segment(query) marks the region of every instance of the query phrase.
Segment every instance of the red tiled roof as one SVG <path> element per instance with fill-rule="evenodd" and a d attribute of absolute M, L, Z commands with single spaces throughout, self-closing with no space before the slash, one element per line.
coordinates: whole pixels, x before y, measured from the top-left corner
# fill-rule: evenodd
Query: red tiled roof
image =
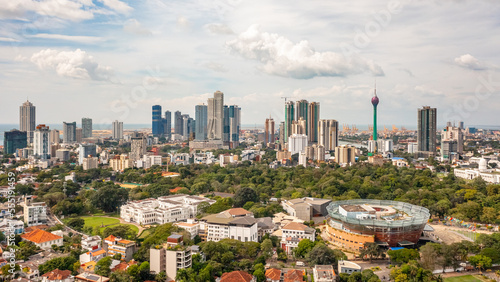
<path fill-rule="evenodd" d="M 44 274 L 43 273 L 42 277 L 46 277 L 48 281 L 49 280 L 62 280 L 67 279 L 70 275 L 71 277 L 71 271 L 67 270 L 62 270 L 56 269 L 52 271 Z"/>
<path fill-rule="evenodd" d="M 305 225 L 300 223 L 294 222 L 290 222 L 281 229 L 294 230 L 300 230 L 302 231 L 307 229 L 308 227 Z"/>
<path fill-rule="evenodd" d="M 168 190 L 171 192 L 169 193 L 174 193 L 178 192 L 182 189 L 184 188 L 182 187 L 178 187 Z"/>
<path fill-rule="evenodd" d="M 252 280 L 253 276 L 246 272 L 242 271 L 232 271 L 234 272 L 224 273 L 222 276 L 220 282 L 249 282 Z"/>
<path fill-rule="evenodd" d="M 112 235 L 109 235 L 108 237 L 103 240 L 111 241 L 115 241 L 116 239 L 116 237 Z"/>
<path fill-rule="evenodd" d="M 226 211 L 231 215 L 236 216 L 249 214 L 252 213 L 242 208 L 233 208 Z"/>
<path fill-rule="evenodd" d="M 281 270 L 275 268 L 271 268 L 267 270 L 266 269 L 265 276 L 266 278 L 274 281 L 275 280 L 281 280 Z"/>
<path fill-rule="evenodd" d="M 299 270 L 291 269 L 293 270 L 289 270 L 284 276 L 284 282 L 303 282 L 304 271 L 303 270 Z"/>
<path fill-rule="evenodd" d="M 42 243 L 61 239 L 63 238 L 59 236 L 43 230 L 37 229 L 33 231 L 28 233 L 26 233 L 21 235 L 21 238 L 36 243 Z"/>

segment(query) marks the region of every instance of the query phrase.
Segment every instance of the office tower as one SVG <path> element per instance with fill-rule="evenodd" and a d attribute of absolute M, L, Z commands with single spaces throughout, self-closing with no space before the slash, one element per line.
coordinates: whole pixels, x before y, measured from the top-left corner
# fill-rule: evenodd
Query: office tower
<path fill-rule="evenodd" d="M 269 145 L 267 144 L 274 144 L 275 142 L 275 124 L 274 120 L 270 117 L 265 121 L 265 134 L 264 145 L 267 146 Z"/>
<path fill-rule="evenodd" d="M 183 131 L 182 129 L 183 134 L 183 136 L 182 134 L 184 140 L 189 140 L 189 137 L 190 135 L 193 131 L 193 120 L 188 114 L 184 114 L 183 116 L 182 114 L 183 122 Z"/>
<path fill-rule="evenodd" d="M 130 160 L 135 161 L 139 160 L 140 159 L 146 154 L 147 144 L 145 136 L 142 134 L 135 134 L 135 136 L 131 138 L 131 145 Z"/>
<path fill-rule="evenodd" d="M 309 104 L 307 122 L 307 133 L 309 141 L 309 143 L 317 143 L 319 138 L 318 133 L 318 124 L 320 117 L 320 103 L 318 102 L 312 102 L 310 103 Z"/>
<path fill-rule="evenodd" d="M 228 107 L 229 127 L 229 141 L 232 142 L 233 147 L 238 146 L 239 140 L 239 133 L 241 125 L 241 108 L 236 105 L 232 105 Z"/>
<path fill-rule="evenodd" d="M 162 119 L 163 125 L 163 131 L 166 139 L 169 140 L 171 139 L 171 129 L 172 119 L 171 112 L 169 111 L 165 111 L 165 117 L 166 118 Z"/>
<path fill-rule="evenodd" d="M 373 153 L 369 153 L 369 156 L 376 155 L 377 155 L 378 150 L 377 149 L 377 124 L 377 107 L 379 103 L 379 99 L 376 94 L 376 89 L 374 89 L 374 95 L 371 100 L 371 102 L 373 106 L 373 131 L 372 138 L 374 146 L 374 151 Z"/>
<path fill-rule="evenodd" d="M 294 103 L 293 101 L 289 101 L 285 103 L 285 108 L 284 135 L 284 139 L 280 141 L 282 144 L 288 142 L 288 138 L 292 133 L 292 124 L 295 119 L 295 110 Z"/>
<path fill-rule="evenodd" d="M 464 127 L 464 123 L 465 122 L 461 121 L 459 123 L 459 128 L 462 130 L 466 129 Z"/>
<path fill-rule="evenodd" d="M 436 151 L 436 141 L 437 109 L 426 106 L 421 109 L 418 109 L 418 125 L 417 132 L 418 152 L 425 156 L 435 155 Z"/>
<path fill-rule="evenodd" d="M 285 122 L 280 122 L 278 135 L 280 147 L 279 149 L 283 149 L 283 147 L 285 136 Z"/>
<path fill-rule="evenodd" d="M 21 131 L 14 129 L 13 130 L 4 132 L 4 154 L 13 154 L 15 153 L 17 149 L 22 149 L 26 147 L 27 147 L 27 132 L 25 131 Z"/>
<path fill-rule="evenodd" d="M 92 119 L 90 118 L 82 118 L 82 138 L 88 138 L 92 137 L 92 129 L 93 131 L 92 124 Z"/>
<path fill-rule="evenodd" d="M 162 123 L 162 116 L 161 118 L 162 112 L 162 107 L 159 105 L 153 105 L 152 108 L 152 132 L 153 136 L 162 136 L 164 132 L 164 127 Z"/>
<path fill-rule="evenodd" d="M 112 138 L 115 140 L 119 140 L 123 139 L 123 122 L 120 122 L 116 120 L 112 123 Z"/>
<path fill-rule="evenodd" d="M 207 116 L 208 112 L 206 111 L 208 110 L 207 105 L 203 104 L 201 105 L 196 105 L 195 108 L 195 139 L 199 141 L 202 141 L 207 139 L 207 122 L 208 124 Z"/>
<path fill-rule="evenodd" d="M 450 152 L 461 154 L 463 153 L 463 145 L 464 137 L 462 129 L 459 127 L 452 126 L 451 123 L 448 126 L 443 129 L 441 137 L 441 141 L 456 141 L 456 150 Z"/>
<path fill-rule="evenodd" d="M 308 145 L 307 140 L 307 136 L 304 134 L 294 134 L 289 137 L 288 147 L 288 151 L 290 151 L 292 155 L 298 153 L 304 152 L 306 148 Z"/>
<path fill-rule="evenodd" d="M 183 119 L 182 115 L 180 111 L 176 111 L 174 115 L 175 120 L 174 129 L 174 133 L 182 136 L 183 134 Z"/>
<path fill-rule="evenodd" d="M 295 121 L 292 122 L 292 135 L 295 134 L 302 134 L 307 135 L 306 132 L 307 132 L 306 127 L 307 129 L 307 124 L 306 120 L 301 117 L 299 117 L 299 119 Z"/>
<path fill-rule="evenodd" d="M 59 144 L 60 142 L 60 131 L 56 129 L 52 129 L 54 130 L 51 130 L 50 135 L 50 140 L 49 140 L 51 144 Z"/>
<path fill-rule="evenodd" d="M 75 134 L 76 138 L 76 140 L 75 138 L 76 143 L 81 143 L 82 141 L 83 133 L 83 129 L 81 128 L 76 128 Z"/>
<path fill-rule="evenodd" d="M 63 122 L 63 143 L 68 144 L 76 142 L 76 122 L 69 123 L 65 122 Z"/>
<path fill-rule="evenodd" d="M 458 152 L 458 142 L 455 140 L 441 140 L 440 152 L 441 152 L 442 161 L 451 159 L 453 154 L 455 154 L 455 156 Z"/>
<path fill-rule="evenodd" d="M 223 143 L 229 145 L 230 137 L 230 128 L 229 113 L 229 109 L 227 105 L 224 105 L 223 108 Z"/>
<path fill-rule="evenodd" d="M 33 141 L 33 133 L 35 129 L 36 117 L 36 108 L 32 103 L 27 100 L 27 101 L 23 103 L 20 107 L 20 131 L 24 131 L 27 132 L 27 141 L 30 145 Z"/>
<path fill-rule="evenodd" d="M 344 145 L 340 146 L 335 147 L 335 162 L 339 164 L 354 164 L 355 162 L 355 151 L 356 151 L 355 147 Z"/>
<path fill-rule="evenodd" d="M 295 119 L 297 121 L 301 118 L 305 121 L 306 121 L 305 133 L 302 134 L 308 135 L 309 133 L 309 129 L 307 125 L 308 113 L 309 104 L 307 100 L 301 100 L 296 102 L 295 109 L 296 114 Z"/>
<path fill-rule="evenodd" d="M 96 157 L 88 157 L 83 159 L 82 164 L 83 170 L 93 169 L 98 168 L 98 158 Z"/>
<path fill-rule="evenodd" d="M 224 95 L 221 91 L 216 91 L 213 98 L 208 98 L 207 114 L 208 118 L 207 127 L 207 135 L 208 139 L 213 140 L 223 140 L 224 126 Z"/>
<path fill-rule="evenodd" d="M 338 121 L 331 119 L 325 119 L 323 120 L 319 120 L 318 125 L 318 144 L 325 147 L 325 151 L 331 151 L 335 149 L 338 145 Z"/>
<path fill-rule="evenodd" d="M 33 153 L 37 158 L 44 159 L 50 159 L 51 157 L 51 148 L 49 139 L 50 132 L 49 127 L 43 124 L 39 124 L 34 132 L 33 145 Z"/>
<path fill-rule="evenodd" d="M 79 149 L 79 156 L 78 160 L 80 165 L 82 165 L 85 158 L 94 157 L 98 156 L 97 155 L 97 151 L 96 146 L 95 144 L 80 144 Z"/>

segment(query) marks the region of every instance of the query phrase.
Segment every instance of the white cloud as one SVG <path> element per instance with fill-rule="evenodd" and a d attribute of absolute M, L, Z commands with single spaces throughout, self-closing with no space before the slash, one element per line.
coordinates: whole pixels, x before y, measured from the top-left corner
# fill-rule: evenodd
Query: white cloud
<path fill-rule="evenodd" d="M 212 23 L 205 25 L 205 27 L 210 33 L 215 34 L 221 34 L 223 35 L 234 34 L 234 31 L 226 25 L 225 24 L 217 23 Z"/>
<path fill-rule="evenodd" d="M 23 16 L 27 13 L 37 13 L 35 14 L 58 18 L 75 22 L 94 18 L 94 13 L 109 13 L 109 10 L 97 6 L 90 0 L 9 0 L 4 2 L 0 6 L 0 18 L 13 19 L 17 19 Z M 130 12 L 133 9 L 125 3 L 118 0 L 100 0 L 104 5 L 113 11 L 123 14 Z"/>
<path fill-rule="evenodd" d="M 67 35 L 57 34 L 53 34 L 39 33 L 41 34 L 36 34 L 29 37 L 38 38 L 49 39 L 62 40 L 76 42 L 89 44 L 90 43 L 94 43 L 104 40 L 100 37 L 88 36 L 77 36 Z"/>
<path fill-rule="evenodd" d="M 485 64 L 481 62 L 470 54 L 466 54 L 461 56 L 454 59 L 454 62 L 460 67 L 472 70 L 484 70 L 488 68 Z"/>
<path fill-rule="evenodd" d="M 133 34 L 144 36 L 152 35 L 152 32 L 149 30 L 143 27 L 142 26 L 140 22 L 135 19 L 130 19 L 126 21 L 123 27 L 123 30 L 126 32 Z"/>
<path fill-rule="evenodd" d="M 58 75 L 60 76 L 78 79 L 105 80 L 110 80 L 113 76 L 113 71 L 110 67 L 101 65 L 96 62 L 95 61 L 92 56 L 79 49 L 72 51 L 59 51 L 50 49 L 46 49 L 32 55 L 31 62 L 38 66 L 42 70 L 55 70 Z"/>
<path fill-rule="evenodd" d="M 223 65 L 218 63 L 212 62 L 208 62 L 204 64 L 205 67 L 214 71 L 219 72 L 226 72 L 229 70 Z"/>
<path fill-rule="evenodd" d="M 177 26 L 180 26 L 178 27 L 186 29 L 190 28 L 191 24 L 188 20 L 188 19 L 182 16 L 180 17 L 178 17 L 177 22 Z"/>
<path fill-rule="evenodd" d="M 0 38 L 0 42 L 19 42 L 19 40 L 13 38 L 1 37 Z"/>
<path fill-rule="evenodd" d="M 101 0 L 101 1 L 104 5 L 117 12 L 123 14 L 127 14 L 133 10 L 130 6 L 123 2 L 118 0 Z"/>
<path fill-rule="evenodd" d="M 371 60 L 367 60 L 357 56 L 347 57 L 340 54 L 332 52 L 316 52 L 310 45 L 308 41 L 304 40 L 296 44 L 284 37 L 279 35 L 265 32 L 261 32 L 258 25 L 252 25 L 236 39 L 226 43 L 231 52 L 238 54 L 248 59 L 258 60 L 263 64 L 262 69 L 265 73 L 286 77 L 290 77 L 302 79 L 307 79 L 319 76 L 344 76 L 368 72 L 374 75 L 384 75 L 383 69 Z"/>

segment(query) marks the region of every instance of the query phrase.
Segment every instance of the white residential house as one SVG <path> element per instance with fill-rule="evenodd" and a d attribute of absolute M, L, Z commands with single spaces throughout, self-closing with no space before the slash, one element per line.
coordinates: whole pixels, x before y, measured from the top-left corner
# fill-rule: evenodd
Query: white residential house
<path fill-rule="evenodd" d="M 308 239 L 315 242 L 315 229 L 307 226 L 303 224 L 295 222 L 290 222 L 282 228 L 282 232 L 281 245 L 284 251 L 290 254 L 298 245 L 299 242 L 303 239 Z"/>
<path fill-rule="evenodd" d="M 30 241 L 42 249 L 46 250 L 51 248 L 53 246 L 51 245 L 62 246 L 63 244 L 63 237 L 54 234 L 43 230 L 37 229 L 34 230 L 34 231 L 27 233 L 21 235 L 21 238 L 26 241 Z"/>

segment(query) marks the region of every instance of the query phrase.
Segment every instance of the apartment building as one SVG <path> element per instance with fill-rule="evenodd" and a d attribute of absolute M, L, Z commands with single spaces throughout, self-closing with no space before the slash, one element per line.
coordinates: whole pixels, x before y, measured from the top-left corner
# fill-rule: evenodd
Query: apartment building
<path fill-rule="evenodd" d="M 160 246 L 156 246 L 150 250 L 150 271 L 156 274 L 164 271 L 169 279 L 175 279 L 178 270 L 192 267 L 191 266 L 192 251 L 191 247 L 183 245 L 183 239 L 182 235 L 174 234 L 167 238 L 167 242 Z"/>
<path fill-rule="evenodd" d="M 104 239 L 103 245 L 103 249 L 107 252 L 109 256 L 113 256 L 116 254 L 120 254 L 122 260 L 128 261 L 132 259 L 133 255 L 136 251 L 136 243 L 133 241 L 127 240 L 111 235 Z"/>
<path fill-rule="evenodd" d="M 241 208 L 234 208 L 222 212 L 218 214 L 208 215 L 200 220 L 201 224 L 203 230 L 200 231 L 201 237 L 207 241 L 219 241 L 226 238 L 235 239 L 244 242 L 250 241 L 257 242 L 258 240 L 258 221 L 253 217 L 253 213 Z"/>
<path fill-rule="evenodd" d="M 283 208 L 289 215 L 294 216 L 302 220 L 306 221 L 310 221 L 315 216 L 324 216 L 328 214 L 326 208 L 332 200 L 323 199 L 308 197 L 303 198 L 288 200 L 282 200 L 281 204 Z"/>
<path fill-rule="evenodd" d="M 97 236 L 84 236 L 81 241 L 81 246 L 83 250 L 91 251 L 92 250 L 97 249 L 101 247 L 101 237 L 96 235 Z"/>
<path fill-rule="evenodd" d="M 290 222 L 282 228 L 281 246 L 283 250 L 290 254 L 298 245 L 299 242 L 303 239 L 308 239 L 315 242 L 315 229 L 307 226 L 303 224 L 295 222 Z"/>
<path fill-rule="evenodd" d="M 34 196 L 26 196 L 24 199 L 23 211 L 24 213 L 24 221 L 28 226 L 32 226 L 41 225 L 47 223 L 47 208 L 45 202 L 32 202 Z"/>
<path fill-rule="evenodd" d="M 332 265 L 316 265 L 313 269 L 313 273 L 314 281 L 317 282 L 335 282 L 336 280 L 336 275 Z"/>
<path fill-rule="evenodd" d="M 197 208 L 200 203 L 205 202 L 212 204 L 217 201 L 206 198 L 181 194 L 160 197 L 156 199 L 152 198 L 130 202 L 120 207 L 120 215 L 122 219 L 128 222 L 133 222 L 144 225 L 151 224 L 162 224 L 186 220 L 195 217 L 198 212 Z"/>

